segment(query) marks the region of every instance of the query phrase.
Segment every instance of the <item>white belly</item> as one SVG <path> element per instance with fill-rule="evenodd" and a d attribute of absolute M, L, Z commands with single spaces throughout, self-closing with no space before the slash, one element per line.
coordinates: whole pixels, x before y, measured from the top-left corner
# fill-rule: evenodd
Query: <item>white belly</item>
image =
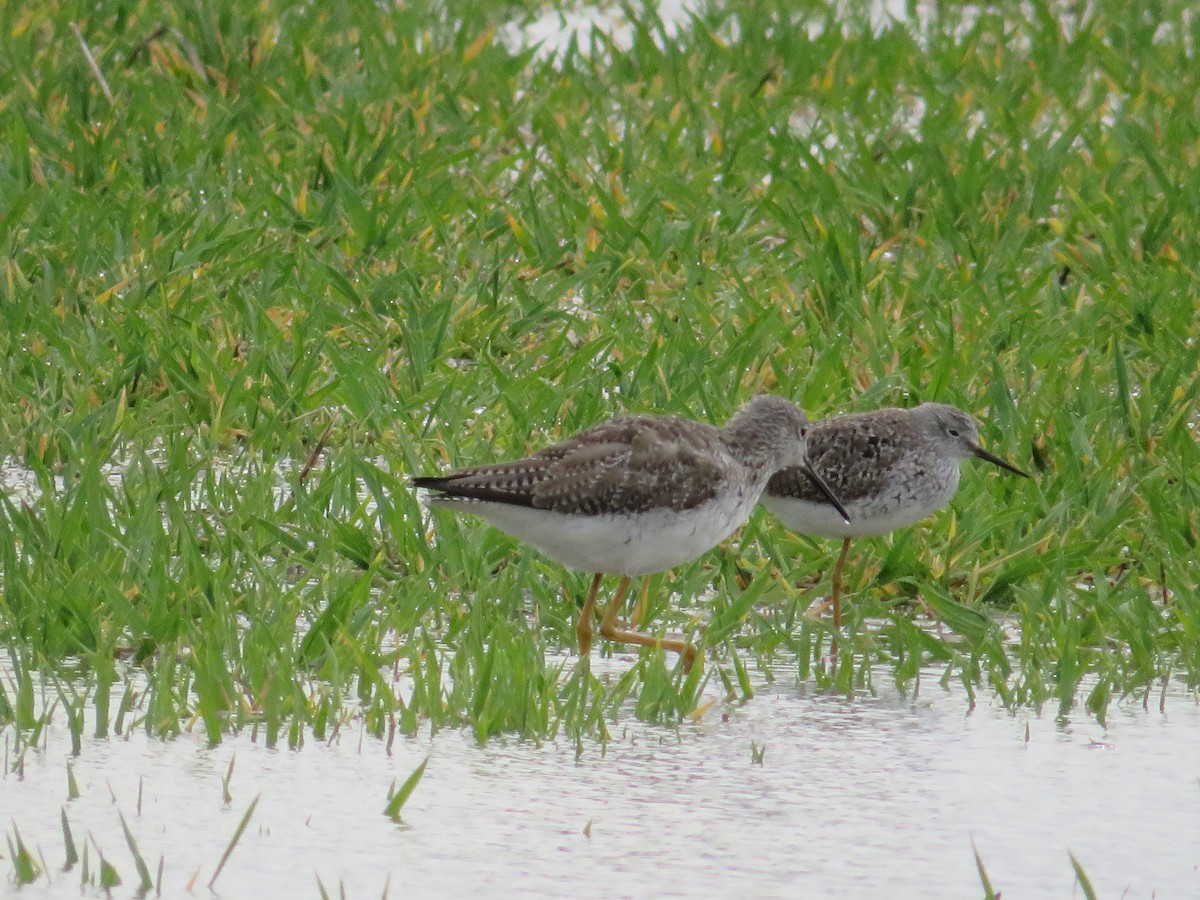
<path fill-rule="evenodd" d="M 434 502 L 438 505 L 481 516 L 493 526 L 535 547 L 548 557 L 572 569 L 586 572 L 635 576 L 661 572 L 697 558 L 729 536 L 746 521 L 758 498 L 754 491 L 747 489 L 744 496 L 721 498 L 721 502 L 711 501 L 694 509 L 678 512 L 662 509 L 636 515 L 568 515 L 539 509 L 488 502 Z"/>
<path fill-rule="evenodd" d="M 852 522 L 848 525 L 829 504 L 763 494 L 761 502 L 791 530 L 801 534 L 838 539 L 877 536 L 911 525 L 937 511 L 949 501 L 957 485 L 956 481 L 949 488 L 936 491 L 919 500 L 909 496 L 881 497 L 873 498 L 868 502 L 845 503 Z"/>

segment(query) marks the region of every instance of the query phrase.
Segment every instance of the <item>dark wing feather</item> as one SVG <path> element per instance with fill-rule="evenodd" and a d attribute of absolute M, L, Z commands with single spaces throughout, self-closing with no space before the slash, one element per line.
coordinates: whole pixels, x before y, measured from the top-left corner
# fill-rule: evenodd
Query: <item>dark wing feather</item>
<path fill-rule="evenodd" d="M 673 417 L 631 416 L 606 422 L 522 460 L 463 470 L 444 477 L 414 479 L 414 484 L 440 494 L 442 498 L 502 502 L 562 512 L 589 515 L 619 512 L 644 512 L 655 508 L 692 509 L 717 494 L 729 457 L 716 429 Z"/>
<path fill-rule="evenodd" d="M 413 477 L 412 484 L 416 487 L 428 490 L 435 494 L 435 499 L 497 502 L 523 506 L 533 506 L 533 488 L 544 472 L 545 463 L 532 458 L 510 462 L 462 469 L 445 476 Z"/>
<path fill-rule="evenodd" d="M 815 423 L 810 429 L 807 446 L 807 460 L 845 505 L 884 492 L 892 477 L 891 470 L 905 453 L 905 410 L 880 410 L 871 413 L 846 415 Z M 775 496 L 788 497 L 815 503 L 829 503 L 802 468 L 789 468 L 775 474 L 769 481 L 767 491 Z"/>

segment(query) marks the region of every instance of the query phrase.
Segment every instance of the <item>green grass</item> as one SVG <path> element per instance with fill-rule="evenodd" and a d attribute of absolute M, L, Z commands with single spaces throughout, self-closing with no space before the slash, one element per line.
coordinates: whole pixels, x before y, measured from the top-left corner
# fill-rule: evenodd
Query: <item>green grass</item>
<path fill-rule="evenodd" d="M 1068 856 L 1074 872 L 1075 881 L 1086 900 L 1095 900 L 1096 894 L 1088 875 L 1074 854 L 1068 851 Z M 985 900 L 999 900 L 1001 893 L 996 891 L 989 876 L 977 846 L 972 842 L 973 850 L 977 869 L 984 895 Z"/>
<path fill-rule="evenodd" d="M 733 4 L 694 16 L 672 37 L 653 13 L 640 18 L 627 51 L 585 35 L 554 60 L 504 44 L 499 29 L 540 11 L 512 4 L 332 4 L 311 8 L 233 0 L 216 10 L 129 3 L 6 4 L 0 22 L 0 455 L 33 472 L 41 495 L 0 497 L 0 642 L 11 677 L 0 680 L 0 725 L 15 725 L 20 753 L 56 701 L 81 730 L 83 703 L 96 706 L 99 732 L 140 726 L 163 736 L 199 726 L 212 742 L 247 728 L 273 744 L 325 739 L 353 714 L 375 735 L 468 725 L 478 733 L 602 735 L 624 711 L 669 723 L 689 712 L 706 677 L 747 696 L 746 665 L 850 689 L 883 663 L 904 683 L 928 662 L 1011 703 L 1086 708 L 1101 719 L 1112 700 L 1177 680 L 1200 683 L 1196 418 L 1200 388 L 1197 24 L 1181 0 L 1140 12 L 1101 0 L 1079 22 L 1042 3 L 1031 16 L 939 5 L 930 22 L 873 29 L 859 11 L 813 35 L 796 20 L 823 21 L 825 4 Z M 423 516 L 407 476 L 521 453 L 625 410 L 674 412 L 718 422 L 758 390 L 785 392 L 815 416 L 937 398 L 979 413 L 990 447 L 1037 474 L 1032 484 L 974 465 L 951 508 L 910 531 L 855 545 L 846 663 L 827 676 L 829 625 L 807 619 L 797 583 L 829 569 L 836 547 L 790 534 L 762 515 L 720 551 L 654 580 L 652 629 L 707 631 L 705 672 L 690 678 L 653 651 L 611 685 L 564 659 L 587 575 L 566 572 L 477 522 Z M 110 103 L 68 26 L 77 22 L 113 94 Z M 147 673 L 146 695 L 120 695 L 130 666 Z M 34 699 L 36 674 L 52 675 L 59 696 Z M 998 614 L 1020 623 L 1015 646 L 1000 640 Z M 925 607 L 947 624 L 941 635 L 920 623 Z"/>

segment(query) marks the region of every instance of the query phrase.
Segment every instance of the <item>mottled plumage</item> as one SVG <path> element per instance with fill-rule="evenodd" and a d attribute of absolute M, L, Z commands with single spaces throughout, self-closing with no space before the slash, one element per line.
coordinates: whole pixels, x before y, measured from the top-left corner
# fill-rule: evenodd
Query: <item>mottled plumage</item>
<path fill-rule="evenodd" d="M 980 447 L 976 422 L 964 411 L 941 403 L 926 403 L 912 409 L 891 408 L 835 417 L 811 425 L 807 445 L 808 464 L 821 476 L 850 512 L 849 525 L 830 507 L 805 470 L 791 467 L 771 477 L 761 501 L 793 531 L 824 537 L 839 538 L 879 535 L 914 523 L 945 506 L 959 487 L 961 460 L 977 456 L 1024 477 L 1025 473 Z"/>
<path fill-rule="evenodd" d="M 1029 475 L 980 447 L 977 423 L 966 412 L 945 404 L 926 403 L 912 409 L 891 408 L 831 418 L 811 425 L 807 443 L 807 469 L 789 468 L 772 475 L 761 502 L 795 532 L 844 540 L 832 577 L 832 602 L 835 626 L 840 626 L 841 577 L 851 538 L 883 534 L 919 521 L 947 504 L 959 487 L 961 460 L 976 456 L 1024 477 Z M 828 504 L 808 472 L 816 472 L 845 505 L 849 523 Z M 836 640 L 832 657 L 836 666 Z"/>
<path fill-rule="evenodd" d="M 460 470 L 445 476 L 413 478 L 414 486 L 430 491 L 428 503 L 476 514 L 570 568 L 598 573 L 580 625 L 581 651 L 590 640 L 591 608 L 600 574 L 643 575 L 665 570 L 698 557 L 734 532 L 748 517 L 772 473 L 789 466 L 804 467 L 807 420 L 802 411 L 784 398 L 765 395 L 750 400 L 723 428 L 676 417 L 636 415 L 605 422 L 523 459 Z M 602 632 L 629 641 L 631 633 L 602 626 Z M 683 643 L 644 639 L 631 642 L 650 642 L 677 649 Z"/>
<path fill-rule="evenodd" d="M 434 502 L 491 501 L 568 514 L 588 515 L 641 513 L 661 507 L 679 511 L 695 508 L 716 495 L 728 470 L 737 465 L 718 428 L 680 418 L 639 415 L 609 421 L 518 461 L 467 468 L 444 477 L 413 479 L 416 486 L 442 492 L 445 498 L 435 498 Z"/>

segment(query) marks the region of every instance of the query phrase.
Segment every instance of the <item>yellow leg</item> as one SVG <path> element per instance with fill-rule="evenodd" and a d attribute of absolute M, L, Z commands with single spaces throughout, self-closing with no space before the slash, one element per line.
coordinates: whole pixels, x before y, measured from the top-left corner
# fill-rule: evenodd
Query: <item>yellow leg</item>
<path fill-rule="evenodd" d="M 618 621 L 619 610 L 631 583 L 630 577 L 623 577 L 613 598 L 606 608 L 601 620 L 600 633 L 607 640 L 635 645 L 658 647 L 678 653 L 682 656 L 685 670 L 689 672 L 697 656 L 696 648 L 681 639 L 661 638 L 647 635 L 623 628 Z"/>
<path fill-rule="evenodd" d="M 831 673 L 836 675 L 839 647 L 836 633 L 840 632 L 841 624 L 841 607 L 840 602 L 843 585 L 842 576 L 845 563 L 850 546 L 851 539 L 847 536 L 844 540 L 832 577 L 832 595 L 833 621 L 835 628 L 835 635 L 831 643 Z"/>
<path fill-rule="evenodd" d="M 595 613 L 596 598 L 602 577 L 601 573 L 596 573 L 579 618 L 577 625 L 577 637 L 581 657 L 589 654 L 593 636 L 593 627 L 592 623 Z"/>
<path fill-rule="evenodd" d="M 609 632 L 617 628 L 618 615 L 622 603 L 631 583 L 631 577 L 623 576 L 612 599 L 606 607 L 602 615 L 600 629 L 602 636 L 609 638 Z"/>

